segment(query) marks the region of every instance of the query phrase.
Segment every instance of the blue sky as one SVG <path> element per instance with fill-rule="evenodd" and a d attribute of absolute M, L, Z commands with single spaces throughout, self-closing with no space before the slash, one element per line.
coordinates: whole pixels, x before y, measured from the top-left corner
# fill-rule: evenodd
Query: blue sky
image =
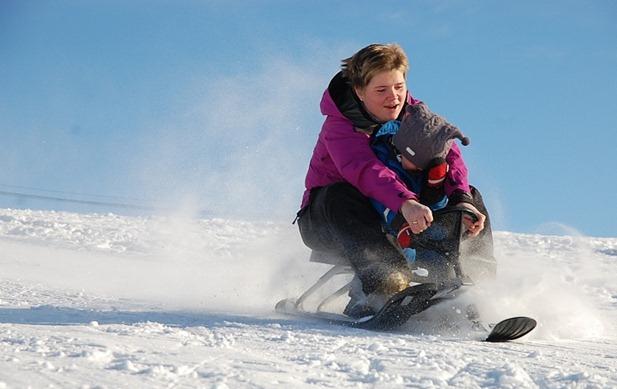
<path fill-rule="evenodd" d="M 617 236 L 617 181 L 614 138 L 617 128 L 617 5 L 611 1 L 313 1 L 54 1 L 4 0 L 0 2 L 0 206 L 87 211 L 118 211 L 100 206 L 18 197 L 6 193 L 23 193 L 96 202 L 123 203 L 202 211 L 204 215 L 291 220 L 299 203 L 305 171 L 322 119 L 318 109 L 321 95 L 342 59 L 373 42 L 397 42 L 407 51 L 411 64 L 408 83 L 411 93 L 461 128 L 473 143 L 463 150 L 472 182 L 483 191 L 497 230 L 537 233 L 577 232 L 598 236 Z"/>

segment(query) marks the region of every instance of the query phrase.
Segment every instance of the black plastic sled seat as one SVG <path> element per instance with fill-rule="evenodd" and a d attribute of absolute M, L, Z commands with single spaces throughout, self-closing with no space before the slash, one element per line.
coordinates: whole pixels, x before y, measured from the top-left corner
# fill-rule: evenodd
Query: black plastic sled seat
<path fill-rule="evenodd" d="M 461 243 L 465 240 L 463 218 L 466 214 L 475 218 L 474 214 L 462 207 L 447 207 L 433 213 L 434 220 L 430 228 L 412 237 L 412 246 L 416 251 L 416 261 L 412 266 L 426 270 L 422 272 L 415 272 L 412 282 L 416 284 L 435 284 L 438 290 L 452 289 L 453 284 L 462 286 L 473 285 L 473 281 L 466 273 L 466 266 L 461 261 Z M 335 253 L 312 250 L 309 260 L 313 262 L 328 264 L 333 266 L 297 299 L 287 299 L 293 302 L 296 310 L 304 311 L 304 303 L 312 297 L 333 278 L 340 275 L 353 276 L 354 271 L 350 263 L 344 258 Z M 322 299 L 317 305 L 316 312 L 326 312 L 324 308 L 351 290 L 353 279 Z"/>
<path fill-rule="evenodd" d="M 349 262 L 344 258 L 333 253 L 322 251 L 312 250 L 309 259 L 310 262 L 315 262 L 333 265 L 336 266 L 350 266 Z"/>

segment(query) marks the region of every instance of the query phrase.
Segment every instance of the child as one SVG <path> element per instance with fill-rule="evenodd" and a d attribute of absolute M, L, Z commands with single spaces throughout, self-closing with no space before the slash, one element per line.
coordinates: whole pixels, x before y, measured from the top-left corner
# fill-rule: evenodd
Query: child
<path fill-rule="evenodd" d="M 454 143 L 455 139 L 459 139 L 463 145 L 469 145 L 469 139 L 462 134 L 460 130 L 429 110 L 424 103 L 408 106 L 402 121 L 390 121 L 385 123 L 373 137 L 372 147 L 376 155 L 387 167 L 396 172 L 400 180 L 417 195 L 419 202 L 427 206 L 433 211 L 443 208 L 447 205 L 463 205 L 476 215 L 478 220 L 473 222 L 469 217 L 463 220 L 470 236 L 477 236 L 484 227 L 486 216 L 476 208 L 471 191 L 467 192 L 459 190 L 454 191 L 448 190 L 448 181 L 456 179 L 453 175 L 467 174 L 467 170 L 459 171 L 451 170 L 446 158 Z M 387 233 L 395 237 L 409 262 L 415 261 L 415 250 L 409 248 L 412 234 L 410 227 L 401 214 L 392 210 L 372 198 L 373 207 L 382 215 L 384 227 Z"/>

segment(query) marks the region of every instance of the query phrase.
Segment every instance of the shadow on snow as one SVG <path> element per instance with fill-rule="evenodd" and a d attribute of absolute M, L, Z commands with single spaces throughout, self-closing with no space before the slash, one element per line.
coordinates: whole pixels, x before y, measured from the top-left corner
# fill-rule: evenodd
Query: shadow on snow
<path fill-rule="evenodd" d="M 322 332 L 327 332 L 331 331 L 339 335 L 346 333 L 355 335 L 358 331 L 366 333 L 371 331 L 349 328 L 331 324 L 320 320 L 289 318 L 272 312 L 271 317 L 265 317 L 220 313 L 184 311 L 134 311 L 81 309 L 48 305 L 29 308 L 0 308 L 0 324 L 48 325 L 55 326 L 86 325 L 96 322 L 101 325 L 133 325 L 141 323 L 157 323 L 173 327 L 207 327 L 211 328 L 236 326 L 275 327 L 282 326 L 284 330 L 314 330 Z"/>

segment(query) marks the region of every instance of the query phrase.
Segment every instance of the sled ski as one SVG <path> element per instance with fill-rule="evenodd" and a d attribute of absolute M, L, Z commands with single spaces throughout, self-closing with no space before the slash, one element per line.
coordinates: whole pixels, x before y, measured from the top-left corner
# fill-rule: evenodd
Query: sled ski
<path fill-rule="evenodd" d="M 517 339 L 529 333 L 537 326 L 537 321 L 529 317 L 513 317 L 501 321 L 494 326 L 485 341 L 490 342 L 503 342 Z"/>
<path fill-rule="evenodd" d="M 408 321 L 411 317 L 444 300 L 443 296 L 452 290 L 446 290 L 438 291 L 434 284 L 422 284 L 408 288 L 392 297 L 378 313 L 357 319 L 340 314 L 327 312 L 309 312 L 298 308 L 296 299 L 283 299 L 276 306 L 276 312 L 310 319 L 321 320 L 332 324 L 369 330 L 384 331 L 396 329 Z M 533 318 L 520 316 L 505 319 L 494 325 L 489 326 L 490 330 L 482 329 L 490 333 L 482 341 L 491 342 L 507 342 L 523 337 L 535 329 L 537 322 Z"/>
<path fill-rule="evenodd" d="M 424 284 L 411 287 L 393 296 L 377 314 L 355 319 L 341 314 L 326 312 L 310 312 L 298 309 L 295 299 L 283 299 L 276 306 L 276 311 L 284 314 L 316 320 L 322 320 L 331 324 L 370 330 L 384 331 L 396 329 L 405 323 L 415 314 L 419 313 L 443 300 L 438 297 L 433 285 Z M 488 335 L 483 341 L 490 342 L 506 342 L 518 339 L 528 334 L 536 327 L 537 323 L 533 318 L 520 316 L 504 319 L 493 326 Z"/>

